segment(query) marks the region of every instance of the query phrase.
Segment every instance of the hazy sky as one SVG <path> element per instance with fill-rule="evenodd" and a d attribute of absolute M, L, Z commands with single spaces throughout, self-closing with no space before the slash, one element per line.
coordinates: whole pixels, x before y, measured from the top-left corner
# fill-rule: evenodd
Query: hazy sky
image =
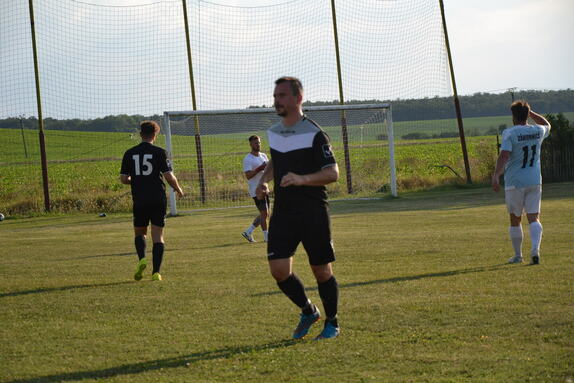
<path fill-rule="evenodd" d="M 574 88 L 574 0 L 444 0 L 458 89 L 463 94 L 516 87 L 531 89 L 557 89 Z"/>
<path fill-rule="evenodd" d="M 191 110 L 191 101 L 180 0 L 35 0 L 44 114 L 56 118 L 88 118 L 120 113 L 149 115 L 169 110 Z M 243 108 L 250 105 L 271 104 L 273 79 L 286 74 L 302 77 L 306 89 L 306 99 L 312 101 L 338 99 L 338 92 L 330 7 L 330 0 L 188 0 L 194 61 L 194 75 L 199 109 Z M 444 0 L 458 90 L 461 95 L 479 92 L 500 92 L 513 87 L 524 89 L 574 89 L 574 0 Z M 438 0 L 336 0 L 337 8 L 345 100 L 386 99 L 446 96 L 451 94 L 438 11 Z M 27 2 L 0 1 L 0 117 L 35 114 L 36 109 Z"/>
<path fill-rule="evenodd" d="M 445 10 L 458 90 L 460 94 L 499 90 L 514 87 L 533 89 L 574 89 L 574 0 L 444 0 Z M 212 0 L 217 3 L 244 6 L 246 0 Z M 248 4 L 276 4 L 285 0 L 249 0 Z M 392 2 L 400 0 L 380 0 Z M 337 0 L 340 2 L 353 0 Z"/>
<path fill-rule="evenodd" d="M 445 11 L 458 92 L 463 95 L 478 92 L 501 92 L 509 88 L 546 90 L 574 88 L 574 0 L 444 0 Z M 237 6 L 272 5 L 288 1 L 285 0 L 208 0 L 208 2 Z M 403 0 L 378 0 L 383 3 L 398 5 Z M 342 4 L 353 0 L 337 0 L 338 8 L 343 8 Z"/>

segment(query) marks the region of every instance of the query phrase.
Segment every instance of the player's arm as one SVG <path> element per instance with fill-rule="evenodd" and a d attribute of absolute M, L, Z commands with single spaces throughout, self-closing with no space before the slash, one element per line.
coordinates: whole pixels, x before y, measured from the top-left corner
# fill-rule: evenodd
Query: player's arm
<path fill-rule="evenodd" d="M 128 152 L 125 152 L 123 156 L 121 166 L 119 179 L 122 184 L 130 185 L 131 181 L 131 163 L 129 159 Z"/>
<path fill-rule="evenodd" d="M 505 167 L 510 157 L 511 152 L 506 150 L 501 150 L 498 158 L 496 164 L 495 171 L 492 177 L 491 184 L 494 191 L 497 192 L 500 190 L 500 177 L 504 172 Z"/>
<path fill-rule="evenodd" d="M 269 160 L 264 170 L 256 189 L 256 194 L 258 199 L 264 199 L 270 192 L 268 185 L 268 182 L 273 179 L 273 165 L 272 160 Z"/>
<path fill-rule="evenodd" d="M 539 114 L 530 110 L 529 114 L 529 118 L 535 122 L 538 125 L 548 126 L 550 129 L 550 124 L 548 120 L 546 118 Z"/>
<path fill-rule="evenodd" d="M 280 185 L 281 187 L 294 186 L 323 186 L 338 180 L 339 176 L 339 170 L 338 166 L 335 162 L 334 164 L 327 166 L 320 170 L 314 173 L 304 175 L 300 175 L 290 172 L 289 172 L 283 176 Z"/>
<path fill-rule="evenodd" d="M 176 177 L 171 170 L 167 172 L 163 173 L 163 175 L 165 179 L 168 183 L 176 192 L 180 198 L 184 196 L 184 193 L 180 186 Z"/>
<path fill-rule="evenodd" d="M 265 169 L 267 164 L 265 162 L 253 170 L 249 170 L 244 172 L 247 180 L 249 180 L 257 175 L 257 174 Z"/>

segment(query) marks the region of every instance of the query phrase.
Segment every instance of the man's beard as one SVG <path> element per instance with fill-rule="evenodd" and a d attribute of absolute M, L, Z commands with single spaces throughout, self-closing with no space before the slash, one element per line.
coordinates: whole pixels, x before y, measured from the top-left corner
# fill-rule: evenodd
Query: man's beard
<path fill-rule="evenodd" d="M 279 106 L 275 106 L 276 111 L 277 115 L 283 117 L 287 116 L 288 112 L 287 111 L 284 107 Z M 282 111 L 279 111 L 279 108 L 282 108 Z"/>

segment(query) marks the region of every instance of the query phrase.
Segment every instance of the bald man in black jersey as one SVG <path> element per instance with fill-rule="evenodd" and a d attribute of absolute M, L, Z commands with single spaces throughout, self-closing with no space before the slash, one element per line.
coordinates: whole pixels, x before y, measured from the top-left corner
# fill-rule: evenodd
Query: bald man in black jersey
<path fill-rule="evenodd" d="M 319 294 L 326 314 L 326 320 L 323 330 L 315 339 L 334 338 L 340 334 L 337 316 L 338 298 L 338 287 L 331 264 L 335 259 L 331 236 L 326 189 L 325 185 L 337 181 L 339 172 L 328 137 L 324 131 L 313 121 L 307 118 L 302 112 L 303 89 L 300 81 L 293 77 L 282 77 L 275 82 L 274 105 L 278 114 L 283 119 L 267 131 L 271 157 L 257 188 L 258 198 L 262 199 L 270 192 L 266 182 L 274 180 L 275 199 L 273 213 L 270 221 L 268 239 L 268 259 L 271 273 L 280 288 L 301 310 L 300 321 L 293 334 L 293 338 L 298 339 L 303 338 L 314 323 L 320 319 L 319 309 L 308 299 L 303 283 L 292 270 L 293 256 L 298 245 L 302 243 L 307 253 L 310 265 L 318 285 Z"/>
<path fill-rule="evenodd" d="M 160 132 L 160 126 L 155 121 L 143 121 L 140 125 L 140 134 L 142 142 L 138 145 L 126 151 L 123 157 L 120 175 L 120 181 L 124 184 L 130 184 L 133 202 L 133 221 L 135 236 L 135 246 L 139 260 L 133 278 L 138 281 L 142 279 L 142 274 L 147 266 L 147 260 L 145 256 L 147 227 L 151 221 L 151 232 L 153 243 L 153 261 L 152 280 L 162 281 L 160 270 L 163 258 L 164 248 L 163 229 L 165 225 L 165 218 L 167 206 L 167 201 L 164 178 L 181 198 L 184 194 L 173 172 L 165 150 L 153 144 Z"/>

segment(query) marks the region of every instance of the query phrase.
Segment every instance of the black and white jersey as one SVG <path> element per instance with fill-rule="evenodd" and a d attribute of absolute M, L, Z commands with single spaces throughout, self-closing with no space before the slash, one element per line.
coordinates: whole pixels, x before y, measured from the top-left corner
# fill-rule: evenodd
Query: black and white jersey
<path fill-rule="evenodd" d="M 121 174 L 131 176 L 131 186 L 132 196 L 134 204 L 147 205 L 158 204 L 166 200 L 165 187 L 163 180 L 163 173 L 172 171 L 171 166 L 167 159 L 167 155 L 164 149 L 146 142 L 143 142 L 138 145 L 126 151 L 123 157 L 121 169 Z"/>
<path fill-rule="evenodd" d="M 327 205 L 327 195 L 325 186 L 297 186 L 281 187 L 280 183 L 283 176 L 289 172 L 301 175 L 314 173 L 322 169 L 337 164 L 327 134 L 313 121 L 304 116 L 299 122 L 292 126 L 284 126 L 282 122 L 277 123 L 268 130 L 268 140 L 273 164 L 275 201 L 274 210 L 302 211 L 314 207 L 323 207 Z"/>

